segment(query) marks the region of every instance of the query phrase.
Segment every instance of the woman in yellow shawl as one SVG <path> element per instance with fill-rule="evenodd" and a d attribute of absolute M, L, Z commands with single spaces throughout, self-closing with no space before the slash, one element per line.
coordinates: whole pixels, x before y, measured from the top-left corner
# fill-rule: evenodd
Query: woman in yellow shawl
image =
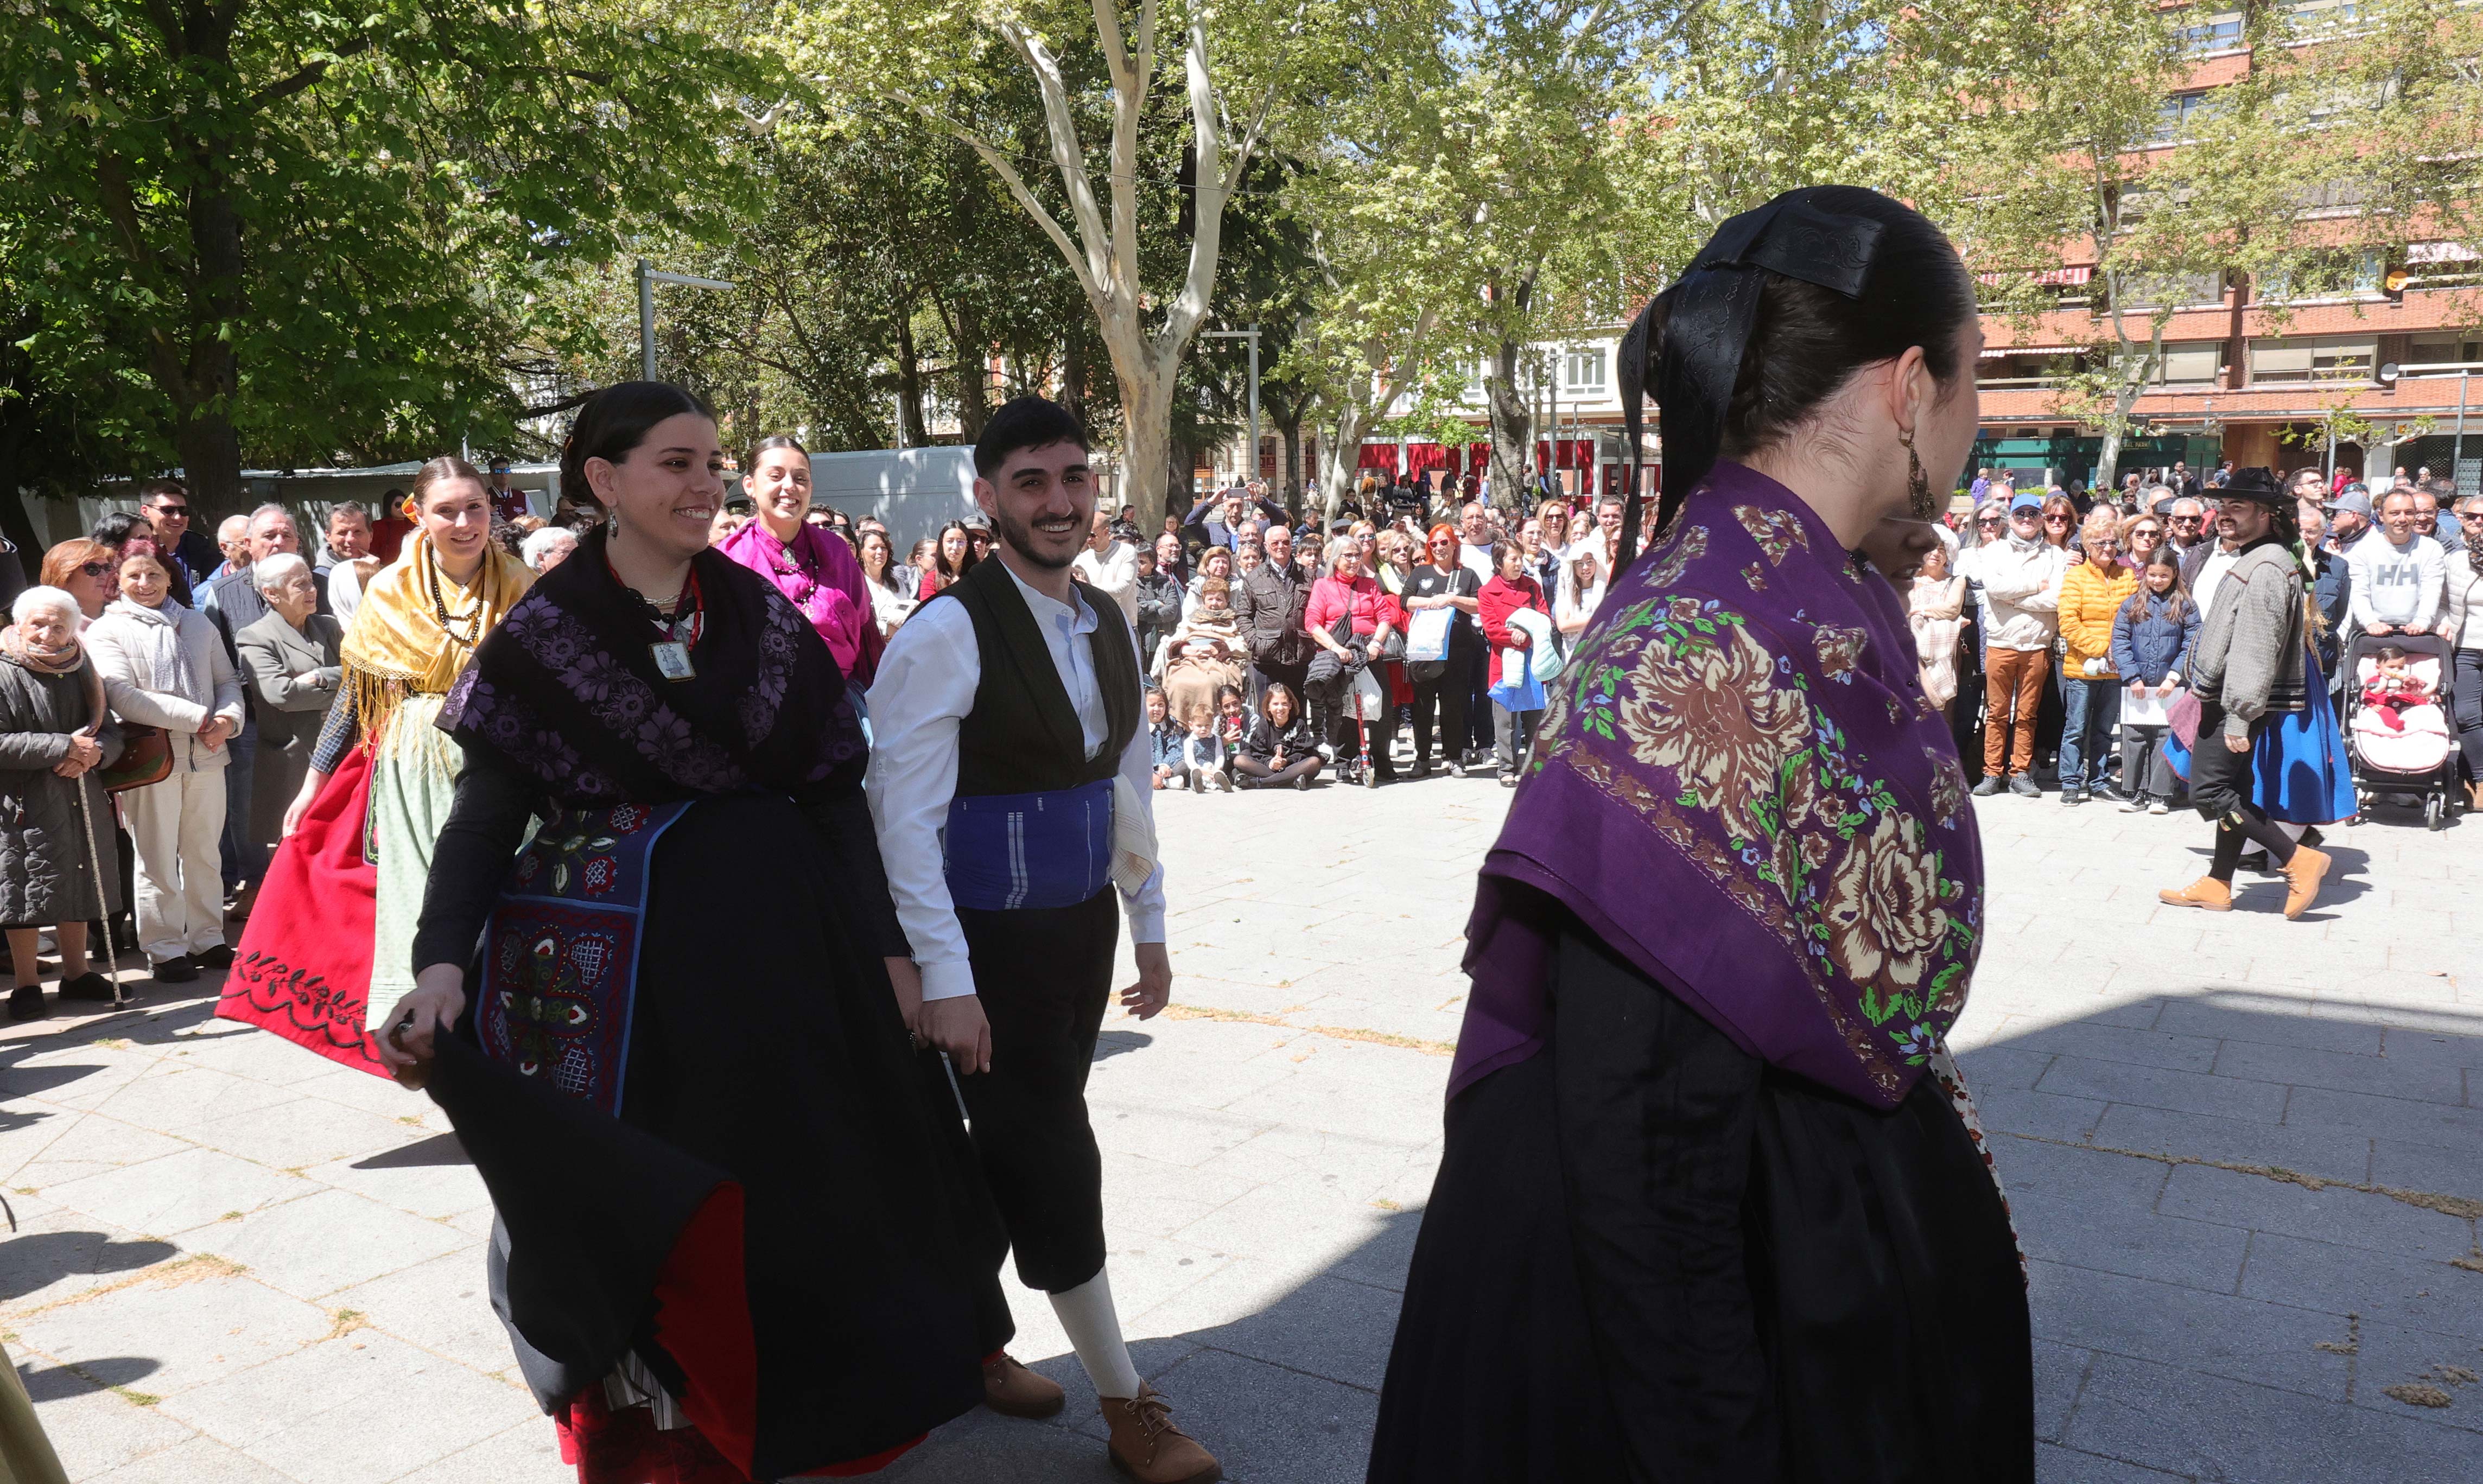
<path fill-rule="evenodd" d="M 482 475 L 462 460 L 442 457 L 422 466 L 406 510 L 417 526 L 398 558 L 368 583 L 341 647 L 345 679 L 322 728 L 302 790 L 287 811 L 281 843 L 227 980 L 219 1015 L 261 1026 L 347 1066 L 388 1075 L 367 1047 L 372 1020 L 412 988 L 412 943 L 435 843 L 448 816 L 462 756 L 435 724 L 442 702 L 481 641 L 524 593 L 532 575 L 521 561 L 492 545 L 490 498 Z"/>

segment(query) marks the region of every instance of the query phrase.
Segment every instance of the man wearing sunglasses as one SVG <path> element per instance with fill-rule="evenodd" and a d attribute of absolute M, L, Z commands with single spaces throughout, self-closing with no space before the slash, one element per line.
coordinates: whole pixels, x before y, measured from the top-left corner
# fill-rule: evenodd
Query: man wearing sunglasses
<path fill-rule="evenodd" d="M 2068 564 L 2068 550 L 2044 539 L 2042 495 L 2029 491 L 2016 495 L 2009 505 L 2009 529 L 2004 541 L 1979 548 L 1974 573 L 1985 589 L 1990 617 L 1986 639 L 1987 701 L 1984 777 L 1973 791 L 1980 797 L 1998 794 L 2004 785 L 2015 794 L 2031 798 L 2041 793 L 2031 777 L 2038 712 L 2058 628 L 2059 594 Z"/>
<path fill-rule="evenodd" d="M 179 569 L 190 592 L 198 592 L 223 562 L 214 543 L 194 528 L 190 500 L 184 486 L 175 480 L 165 478 L 146 482 L 141 488 L 141 508 L 150 522 L 159 553 Z"/>
<path fill-rule="evenodd" d="M 2176 497 L 2172 504 L 2167 517 L 2169 542 L 2178 551 L 2187 554 L 2206 541 L 2209 532 L 2204 503 L 2198 498 Z"/>

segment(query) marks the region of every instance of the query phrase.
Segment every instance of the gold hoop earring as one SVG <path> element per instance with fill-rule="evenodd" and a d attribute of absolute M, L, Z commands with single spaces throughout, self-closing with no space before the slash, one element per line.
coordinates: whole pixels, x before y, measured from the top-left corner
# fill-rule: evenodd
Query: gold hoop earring
<path fill-rule="evenodd" d="M 1900 428 L 1898 435 L 1901 445 L 1906 449 L 1909 463 L 1909 510 L 1914 518 L 1928 522 L 1936 519 L 1939 511 L 1929 486 L 1928 478 L 1915 450 L 1915 439 L 1912 430 Z"/>

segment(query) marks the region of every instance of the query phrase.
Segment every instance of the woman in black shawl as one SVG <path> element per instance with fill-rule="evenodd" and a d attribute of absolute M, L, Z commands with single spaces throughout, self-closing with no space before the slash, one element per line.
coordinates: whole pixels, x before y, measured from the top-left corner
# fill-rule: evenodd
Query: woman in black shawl
<path fill-rule="evenodd" d="M 560 1423 L 583 1484 L 706 1484 L 876 1468 L 983 1397 L 978 1360 L 1006 1341 L 1010 1323 L 992 1276 L 1005 1242 L 981 1192 L 939 1062 L 911 1049 L 901 995 L 920 996 L 890 900 L 861 788 L 868 752 L 834 658 L 803 616 L 764 580 L 706 547 L 723 460 L 711 413 L 679 387 L 639 382 L 608 388 L 582 410 L 563 458 L 563 490 L 591 490 L 611 516 L 487 638 L 441 713 L 466 761 L 434 861 L 414 953 L 416 982 L 378 1044 L 400 1076 L 425 1078 L 490 1187 L 497 1210 L 493 1292 L 537 1397 Z"/>

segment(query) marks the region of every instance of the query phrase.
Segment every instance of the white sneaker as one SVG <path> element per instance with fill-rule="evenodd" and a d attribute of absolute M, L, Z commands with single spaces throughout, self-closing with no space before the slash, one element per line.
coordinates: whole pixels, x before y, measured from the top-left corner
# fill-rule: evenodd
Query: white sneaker
<path fill-rule="evenodd" d="M 2148 812 L 2154 815 L 2164 815 L 2170 813 L 2170 807 L 2165 800 L 2159 798 L 2149 801 Z"/>
<path fill-rule="evenodd" d="M 2146 809 L 2149 801 L 2145 794 L 2134 794 L 2124 799 L 2121 806 L 2121 812 L 2138 812 Z"/>

